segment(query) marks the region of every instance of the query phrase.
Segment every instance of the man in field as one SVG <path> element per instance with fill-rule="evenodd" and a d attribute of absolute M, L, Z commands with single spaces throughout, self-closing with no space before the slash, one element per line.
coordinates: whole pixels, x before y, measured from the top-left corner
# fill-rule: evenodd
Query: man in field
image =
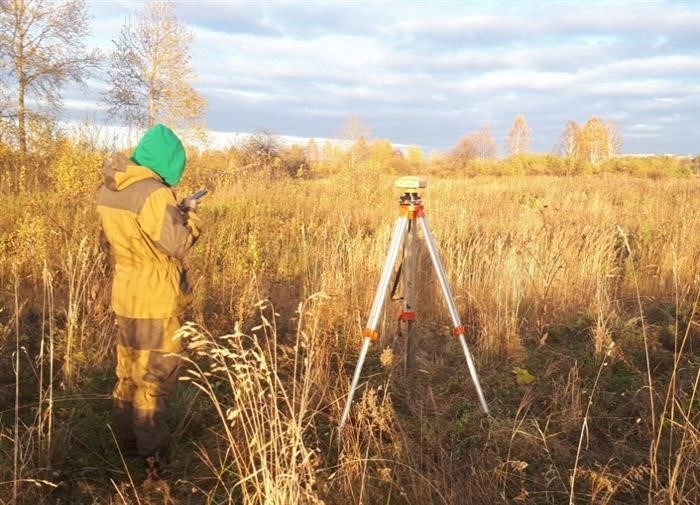
<path fill-rule="evenodd" d="M 200 233 L 200 222 L 194 211 L 197 201 L 185 201 L 179 206 L 171 187 L 178 183 L 183 173 L 186 160 L 183 144 L 168 127 L 158 124 L 145 133 L 130 158 L 119 153 L 107 159 L 103 166 L 103 184 L 97 194 L 97 207 L 102 229 L 102 237 L 109 248 L 114 264 L 112 292 L 112 305 L 117 321 L 117 383 L 113 392 L 112 428 L 124 454 L 145 457 L 149 468 L 154 469 L 168 461 L 169 432 L 166 422 L 166 402 L 177 383 L 180 343 L 172 338 L 179 326 L 178 317 L 185 305 L 189 292 L 182 260 Z"/>

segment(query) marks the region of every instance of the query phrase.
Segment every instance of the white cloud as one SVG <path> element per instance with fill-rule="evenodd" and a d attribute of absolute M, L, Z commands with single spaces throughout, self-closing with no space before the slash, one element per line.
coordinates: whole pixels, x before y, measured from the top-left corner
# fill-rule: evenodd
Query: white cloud
<path fill-rule="evenodd" d="M 673 81 L 663 80 L 630 80 L 618 79 L 620 80 L 597 81 L 588 83 L 581 86 L 581 90 L 591 94 L 613 98 L 654 98 L 660 96 L 700 92 L 700 86 L 695 86 L 679 85 Z"/>
<path fill-rule="evenodd" d="M 628 131 L 633 132 L 638 134 L 640 133 L 647 132 L 652 133 L 661 131 L 663 129 L 660 125 L 656 124 L 651 124 L 640 123 L 636 124 L 633 124 L 627 127 Z"/>
<path fill-rule="evenodd" d="M 77 111 L 89 112 L 93 112 L 102 111 L 103 109 L 96 101 L 84 99 L 64 98 L 63 101 L 63 107 L 67 109 L 71 109 Z"/>

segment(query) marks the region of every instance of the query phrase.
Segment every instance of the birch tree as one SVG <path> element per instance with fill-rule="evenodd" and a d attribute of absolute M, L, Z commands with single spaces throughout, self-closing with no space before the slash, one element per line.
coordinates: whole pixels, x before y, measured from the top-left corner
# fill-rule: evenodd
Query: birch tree
<path fill-rule="evenodd" d="M 192 87 L 197 76 L 191 64 L 190 49 L 194 36 L 176 16 L 172 2 L 168 0 L 148 0 L 145 4 L 143 13 L 128 19 L 122 28 L 110 58 L 108 73 L 109 87 L 103 98 L 109 108 L 109 116 L 124 119 L 129 125 L 144 128 L 152 126 L 157 122 L 162 122 L 174 127 L 201 127 L 206 105 L 204 98 Z"/>
<path fill-rule="evenodd" d="M 9 90 L 9 87 L 6 82 L 8 77 L 7 74 L 6 62 L 3 61 L 2 53 L 2 49 L 0 49 L 0 121 L 3 121 L 3 119 L 10 116 L 9 110 L 11 106 L 11 102 Z"/>
<path fill-rule="evenodd" d="M 342 126 L 340 134 L 341 139 L 351 142 L 348 152 L 348 168 L 352 171 L 356 170 L 368 157 L 370 153 L 370 148 L 368 142 L 368 138 L 370 133 L 370 129 L 362 120 L 359 115 L 352 113 L 347 117 Z"/>
<path fill-rule="evenodd" d="M 492 135 L 490 127 L 487 125 L 482 125 L 479 130 L 471 135 L 473 144 L 476 150 L 476 157 L 482 160 L 495 158 L 497 153 L 497 147 Z"/>
<path fill-rule="evenodd" d="M 579 154 L 583 159 L 592 163 L 598 163 L 609 158 L 610 154 L 609 132 L 606 124 L 598 116 L 593 116 L 581 127 Z"/>
<path fill-rule="evenodd" d="M 507 151 L 509 155 L 519 155 L 527 152 L 531 139 L 531 131 L 523 115 L 518 115 L 515 119 L 513 124 L 509 132 L 507 142 Z"/>
<path fill-rule="evenodd" d="M 83 0 L 0 0 L 0 79 L 10 88 L 7 93 L 14 97 L 2 114 L 16 120 L 19 149 L 23 153 L 27 153 L 27 121 L 30 116 L 40 116 L 40 107 L 45 106 L 49 116 L 55 115 L 60 108 L 62 87 L 68 81 L 83 82 L 91 69 L 97 65 L 99 54 L 96 50 L 87 51 L 84 40 L 89 33 L 87 10 Z"/>
<path fill-rule="evenodd" d="M 370 129 L 363 121 L 358 114 L 353 113 L 348 115 L 343 124 L 340 134 L 340 138 L 349 141 L 356 142 L 361 139 L 367 140 L 370 133 Z"/>
<path fill-rule="evenodd" d="M 623 141 L 621 132 L 615 123 L 607 122 L 596 116 L 591 116 L 582 127 L 573 121 L 569 121 L 561 137 L 558 150 L 563 155 L 574 159 L 597 163 L 604 161 L 621 152 Z"/>
<path fill-rule="evenodd" d="M 560 154 L 566 157 L 577 159 L 579 158 L 579 153 L 581 129 L 575 121 L 568 121 L 560 139 L 558 150 Z"/>
<path fill-rule="evenodd" d="M 606 121 L 605 123 L 607 131 L 608 143 L 608 151 L 610 156 L 614 156 L 620 154 L 622 151 L 623 143 L 623 139 L 621 131 L 616 123 L 610 121 Z"/>

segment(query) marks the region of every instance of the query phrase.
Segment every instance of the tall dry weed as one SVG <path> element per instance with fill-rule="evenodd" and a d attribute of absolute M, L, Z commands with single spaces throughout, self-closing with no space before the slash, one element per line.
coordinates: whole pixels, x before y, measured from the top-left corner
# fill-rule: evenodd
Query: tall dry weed
<path fill-rule="evenodd" d="M 222 498 L 254 504 L 320 503 L 316 471 L 322 459 L 315 437 L 313 420 L 326 400 L 328 346 L 322 341 L 313 315 L 307 317 L 317 299 L 322 299 L 322 294 L 308 299 L 299 308 L 299 325 L 295 341 L 284 343 L 278 340 L 275 325 L 275 314 L 268 302 L 257 304 L 261 324 L 252 328 L 250 334 L 244 334 L 238 329 L 233 333 L 216 338 L 191 325 L 186 325 L 180 333 L 181 338 L 186 339 L 191 356 L 183 380 L 192 384 L 204 393 L 216 413 L 224 443 L 218 451 L 215 445 L 201 445 L 199 451 L 202 461 L 217 484 L 207 495 L 207 499 L 215 501 Z"/>

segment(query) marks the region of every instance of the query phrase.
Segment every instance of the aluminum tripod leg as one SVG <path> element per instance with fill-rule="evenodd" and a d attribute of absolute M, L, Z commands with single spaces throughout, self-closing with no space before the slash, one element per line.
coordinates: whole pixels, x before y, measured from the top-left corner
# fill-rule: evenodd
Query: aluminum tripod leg
<path fill-rule="evenodd" d="M 386 260 L 385 261 L 368 320 L 364 333 L 365 335 L 360 353 L 353 377 L 349 393 L 339 426 L 341 432 L 347 420 L 351 406 L 354 394 L 358 384 L 361 371 L 373 335 L 376 335 L 376 330 L 386 296 L 392 273 L 397 258 L 408 226 L 408 219 L 405 217 L 399 217 L 396 221 L 392 235 Z"/>
<path fill-rule="evenodd" d="M 416 315 L 416 296 L 418 245 L 417 229 L 415 219 L 409 221 L 409 226 L 404 244 L 404 254 L 402 271 L 403 277 L 403 309 L 399 319 L 401 333 L 405 339 L 404 366 L 404 375 L 407 391 L 412 389 L 415 370 L 416 337 L 415 333 Z"/>
<path fill-rule="evenodd" d="M 467 345 L 464 333 L 464 329 L 461 323 L 444 271 L 443 267 L 437 252 L 433 238 L 426 219 L 424 216 L 419 216 L 417 220 L 421 227 L 433 265 L 438 276 L 439 282 L 449 310 L 455 332 L 459 332 L 458 337 L 464 353 L 473 384 L 474 384 L 482 409 L 485 414 L 489 415 L 489 410 L 480 383 L 472 357 Z"/>

